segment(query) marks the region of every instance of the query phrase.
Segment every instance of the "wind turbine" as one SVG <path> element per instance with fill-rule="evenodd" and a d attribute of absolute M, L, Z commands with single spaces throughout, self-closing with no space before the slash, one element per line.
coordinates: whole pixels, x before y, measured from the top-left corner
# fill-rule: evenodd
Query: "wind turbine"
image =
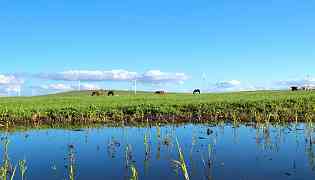
<path fill-rule="evenodd" d="M 31 92 L 31 96 L 34 96 L 35 95 L 35 91 L 32 87 Z"/>
<path fill-rule="evenodd" d="M 311 90 L 311 78 L 309 74 L 306 76 L 306 86 L 307 90 Z"/>
<path fill-rule="evenodd" d="M 80 72 L 79 70 L 76 74 L 76 78 L 78 82 L 78 91 L 81 91 L 81 81 L 80 76 Z"/>
<path fill-rule="evenodd" d="M 81 91 L 81 80 L 78 80 L 78 90 Z"/>
<path fill-rule="evenodd" d="M 134 82 L 134 93 L 136 96 L 137 92 L 137 79 L 135 79 Z"/>
<path fill-rule="evenodd" d="M 207 81 L 207 76 L 205 72 L 203 72 L 202 75 L 202 82 L 203 80 L 202 85 L 203 83 L 202 87 L 203 91 L 206 91 Z"/>
<path fill-rule="evenodd" d="M 18 96 L 21 96 L 21 88 L 20 84 L 17 88 L 17 92 Z"/>
<path fill-rule="evenodd" d="M 17 88 L 13 90 L 17 91 L 16 92 L 17 96 L 21 96 L 21 85 L 19 85 L 15 87 Z M 9 90 L 8 92 L 10 92 Z"/>

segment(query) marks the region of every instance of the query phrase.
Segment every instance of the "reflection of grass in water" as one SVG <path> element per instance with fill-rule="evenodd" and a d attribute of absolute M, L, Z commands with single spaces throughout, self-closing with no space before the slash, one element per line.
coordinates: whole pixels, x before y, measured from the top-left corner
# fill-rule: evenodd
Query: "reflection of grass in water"
<path fill-rule="evenodd" d="M 131 180 L 138 180 L 138 172 L 134 163 L 133 158 L 132 151 L 132 147 L 131 145 L 127 145 L 125 151 L 126 169 L 127 168 L 129 168 L 131 172 L 130 179 Z"/>
<path fill-rule="evenodd" d="M 191 176 L 194 176 L 195 172 L 195 165 L 193 157 L 193 152 L 194 154 L 195 147 L 197 143 L 197 140 L 195 128 L 192 133 L 192 142 L 190 152 L 189 157 L 191 168 Z"/>
<path fill-rule="evenodd" d="M 207 180 L 211 180 L 212 178 L 211 172 L 211 168 L 213 163 L 213 156 L 212 154 L 213 152 L 211 144 L 209 144 L 208 147 L 208 158 L 207 163 L 205 160 L 202 154 L 201 155 L 202 162 L 204 167 L 205 172 L 205 176 Z"/>
<path fill-rule="evenodd" d="M 69 145 L 69 149 L 68 162 L 69 160 L 68 168 L 68 172 L 69 180 L 74 180 L 75 178 L 75 156 L 74 147 L 73 145 Z"/>
<path fill-rule="evenodd" d="M 161 138 L 161 133 L 160 124 L 158 122 L 156 129 L 157 127 L 157 137 L 158 139 Z"/>
<path fill-rule="evenodd" d="M 309 160 L 309 164 L 312 170 L 315 171 L 315 155 L 313 150 L 313 146 L 312 143 L 306 143 L 308 144 L 306 148 L 306 154 Z"/>
<path fill-rule="evenodd" d="M 307 137 L 305 144 L 306 142 L 306 147 L 305 149 L 307 157 L 308 157 L 309 163 L 310 168 L 314 171 L 315 171 L 315 155 L 313 147 L 313 144 L 315 144 L 315 141 L 313 141 L 312 135 L 314 132 L 313 125 L 314 127 L 313 123 L 308 123 L 307 126 L 306 131 L 305 133 L 308 138 L 309 136 L 309 140 Z"/>
<path fill-rule="evenodd" d="M 177 149 L 178 147 L 179 160 L 172 160 L 172 161 L 176 167 L 180 168 L 184 176 L 185 180 L 189 180 L 190 179 L 189 176 L 186 163 L 184 157 L 183 153 L 180 146 L 177 138 L 176 137 Z"/>
<path fill-rule="evenodd" d="M 149 132 L 147 133 L 145 133 L 144 138 L 145 153 L 144 164 L 144 170 L 145 174 L 147 174 L 149 166 L 149 161 L 151 157 L 151 143 L 149 139 L 150 137 Z"/>
<path fill-rule="evenodd" d="M 259 139 L 259 144 L 263 145 L 261 151 L 262 149 L 264 153 L 277 147 L 286 142 L 280 140 L 285 138 L 287 133 L 288 127 L 278 125 L 274 126 L 268 123 L 266 124 L 259 124 L 255 125 L 256 129 L 257 137 L 255 138 Z M 207 160 L 206 148 L 204 148 L 205 152 L 202 155 L 202 163 L 205 170 L 205 175 L 206 179 L 211 179 L 211 170 L 213 173 L 214 163 L 215 155 L 214 153 L 216 148 L 214 139 L 212 145 L 208 144 L 208 158 Z M 186 165 L 183 152 L 181 148 L 177 139 L 176 138 L 177 148 L 178 148 L 179 160 L 175 161 L 172 161 L 177 167 L 180 173 L 184 176 L 186 180 L 195 176 L 191 172 L 192 166 L 191 161 Z M 126 169 L 126 175 L 127 179 L 135 180 L 139 178 L 138 169 L 139 171 L 142 167 L 137 167 L 134 161 L 132 161 L 131 146 L 126 147 L 126 160 L 127 164 Z M 312 136 L 314 129 L 312 124 L 308 124 L 310 125 L 305 129 L 305 136 L 307 137 L 306 152 L 309 159 L 310 166 L 313 168 L 315 167 L 315 160 L 314 149 L 312 146 Z M 8 167 L 6 172 L 7 174 L 6 178 L 2 178 L 1 180 L 6 179 L 4 180 L 12 179 L 20 169 L 22 180 L 27 171 L 26 160 L 19 161 L 18 166 L 19 169 L 12 167 L 9 162 L 9 158 L 7 158 L 9 166 L 2 166 L 4 167 Z M 75 152 L 74 146 L 70 145 L 69 148 L 69 159 L 68 174 L 66 179 L 75 180 L 76 171 L 74 158 Z M 144 144 L 141 148 L 145 147 L 146 158 L 150 154 L 152 145 L 156 143 L 151 143 L 154 138 L 149 135 L 151 134 L 145 133 L 143 138 Z M 195 143 L 199 141 L 195 133 L 193 133 L 192 142 L 192 150 L 190 147 L 186 148 L 187 152 L 192 151 L 193 147 L 198 148 L 195 144 L 200 144 L 204 145 L 202 141 Z M 9 141 L 3 141 L 5 153 L 8 151 L 8 147 Z M 162 144 L 165 135 L 163 130 L 162 136 L 156 136 L 160 139 Z M 112 138 L 110 144 L 117 145 L 118 147 L 118 143 Z M 165 145 L 167 145 L 176 142 L 174 141 L 167 142 L 170 140 L 165 140 Z M 233 124 L 233 130 L 237 130 L 238 124 Z M 215 138 L 217 133 L 215 131 L 211 137 Z M 170 139 L 175 139 L 170 136 L 165 137 Z M 203 173 L 203 169 L 197 171 Z M 297 133 L 295 138 L 299 137 Z M 295 131 L 297 131 L 297 127 L 295 127 Z M 5 158 L 3 158 L 3 162 L 5 162 Z M 296 166 L 294 160 L 294 167 Z M 200 174 L 194 174 L 198 176 Z M 185 149 L 182 145 L 183 150 Z M 140 175 L 142 172 L 140 170 Z M 189 168 L 186 166 L 189 165 Z M 276 127 L 276 129 L 272 128 Z M 197 159 L 195 162 L 197 163 Z"/>
<path fill-rule="evenodd" d="M 232 127 L 233 133 L 233 140 L 235 144 L 238 144 L 239 142 L 239 135 L 238 130 L 240 126 L 240 122 L 238 121 L 233 121 Z"/>
<path fill-rule="evenodd" d="M 108 143 L 107 148 L 107 152 L 109 157 L 113 159 L 116 158 L 117 149 L 121 146 L 121 143 L 118 141 L 113 137 L 111 137 Z"/>
<path fill-rule="evenodd" d="M 161 133 L 160 124 L 157 124 L 157 149 L 156 153 L 157 151 L 156 158 L 158 160 L 160 160 L 161 156 Z"/>

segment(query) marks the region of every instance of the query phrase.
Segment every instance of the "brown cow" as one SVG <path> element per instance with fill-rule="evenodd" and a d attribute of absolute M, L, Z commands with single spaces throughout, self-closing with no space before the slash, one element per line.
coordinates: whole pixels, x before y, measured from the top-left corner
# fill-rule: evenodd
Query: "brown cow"
<path fill-rule="evenodd" d="M 100 96 L 102 93 L 99 91 L 93 91 L 91 94 L 91 96 Z"/>

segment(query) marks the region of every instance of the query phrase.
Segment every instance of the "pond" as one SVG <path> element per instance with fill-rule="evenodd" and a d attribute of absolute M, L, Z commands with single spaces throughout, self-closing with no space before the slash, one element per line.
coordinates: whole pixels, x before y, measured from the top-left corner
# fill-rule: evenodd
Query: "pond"
<path fill-rule="evenodd" d="M 1 141 L 0 156 L 0 166 L 7 167 L 8 178 L 16 166 L 14 179 L 22 179 L 21 171 L 25 170 L 24 179 L 38 180 L 83 179 L 99 180 L 104 179 L 138 179 L 149 179 L 153 180 L 168 179 L 184 179 L 184 170 L 180 168 L 183 163 L 179 155 L 181 151 L 184 158 L 189 178 L 198 180 L 205 179 L 227 179 L 238 179 L 242 180 L 251 179 L 259 180 L 272 179 L 297 179 L 310 180 L 315 178 L 315 127 L 311 124 L 240 124 L 220 123 L 215 125 L 205 124 L 190 124 L 143 127 L 105 127 L 74 129 L 33 129 L 25 131 L 0 132 Z"/>

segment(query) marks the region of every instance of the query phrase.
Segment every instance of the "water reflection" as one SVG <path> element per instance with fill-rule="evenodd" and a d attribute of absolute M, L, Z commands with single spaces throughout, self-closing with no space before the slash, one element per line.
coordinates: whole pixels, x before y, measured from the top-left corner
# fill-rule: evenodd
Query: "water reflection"
<path fill-rule="evenodd" d="M 209 124 L 201 125 L 185 125 L 163 126 L 158 125 L 141 128 L 133 127 L 120 127 L 112 128 L 108 127 L 76 130 L 46 129 L 48 130 L 31 130 L 24 132 L 0 132 L 2 145 L 1 150 L 0 179 L 55 179 L 162 179 L 204 179 L 208 180 L 221 179 L 282 179 L 286 177 L 293 177 L 297 179 L 315 179 L 314 125 L 312 123 L 302 124 L 295 123 L 291 124 L 240 124 L 234 121 L 232 124 L 220 123 L 213 125 Z M 177 147 L 176 138 L 179 142 Z"/>

